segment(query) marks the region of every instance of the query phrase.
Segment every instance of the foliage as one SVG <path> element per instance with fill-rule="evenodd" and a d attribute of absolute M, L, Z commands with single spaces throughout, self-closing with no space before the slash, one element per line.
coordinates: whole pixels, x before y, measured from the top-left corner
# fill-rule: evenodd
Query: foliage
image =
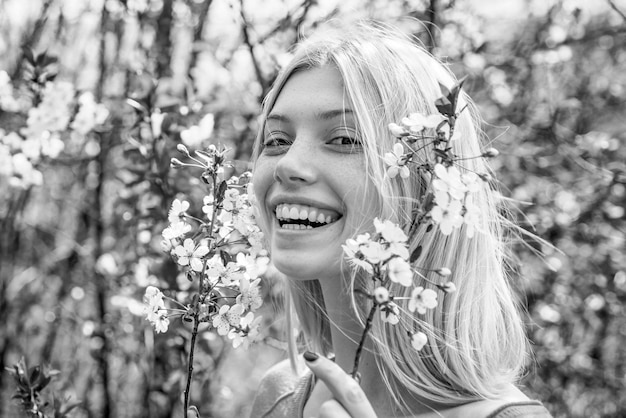
<path fill-rule="evenodd" d="M 69 412 L 81 404 L 79 403 L 72 403 L 59 401 L 54 395 L 52 399 L 52 405 L 47 401 L 43 401 L 41 393 L 49 384 L 54 376 L 60 373 L 56 370 L 47 370 L 40 366 L 26 367 L 24 359 L 22 359 L 11 368 L 7 368 L 8 372 L 14 377 L 17 388 L 13 398 L 19 401 L 24 413 L 28 416 L 34 418 L 45 418 L 46 416 L 56 418 L 63 418 L 67 417 Z M 45 411 L 51 409 L 52 414 L 46 415 Z"/>

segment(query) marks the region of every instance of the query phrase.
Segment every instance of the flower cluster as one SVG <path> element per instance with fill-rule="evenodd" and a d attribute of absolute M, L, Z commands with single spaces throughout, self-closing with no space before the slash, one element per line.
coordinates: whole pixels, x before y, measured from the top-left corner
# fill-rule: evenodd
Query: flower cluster
<path fill-rule="evenodd" d="M 196 324 L 206 323 L 219 334 L 231 339 L 234 347 L 245 346 L 259 338 L 260 317 L 254 314 L 262 303 L 259 277 L 264 273 L 269 262 L 261 246 L 262 236 L 259 228 L 256 224 L 252 208 L 250 174 L 246 172 L 240 176 L 224 180 L 224 168 L 227 164 L 224 159 L 225 150 L 210 146 L 205 150 L 197 150 L 193 157 L 184 145 L 180 144 L 177 149 L 192 162 L 172 159 L 172 167 L 191 167 L 203 169 L 201 177 L 209 187 L 209 193 L 202 198 L 201 216 L 192 215 L 190 202 L 179 199 L 173 200 L 168 215 L 169 224 L 162 232 L 162 248 L 169 253 L 190 281 L 197 283 L 197 293 L 193 293 L 187 302 L 166 296 L 156 287 L 148 287 L 144 298 L 146 317 L 154 326 L 157 332 L 166 332 L 170 317 L 179 316 Z M 176 307 L 166 308 L 164 298 L 169 300 Z"/>
<path fill-rule="evenodd" d="M 375 233 L 371 235 L 367 233 L 359 235 L 354 239 L 348 239 L 343 247 L 344 252 L 349 262 L 370 274 L 374 284 L 374 292 L 370 295 L 373 305 L 372 310 L 380 309 L 382 321 L 394 325 L 399 324 L 400 308 L 395 301 L 408 298 L 395 297 L 388 289 L 390 283 L 396 283 L 407 288 L 413 288 L 413 278 L 416 273 L 427 281 L 426 277 L 414 271 L 409 262 L 409 253 L 407 245 L 407 236 L 397 225 L 387 220 L 383 221 L 374 218 Z M 412 313 L 416 312 L 421 315 L 437 306 L 437 293 L 432 289 L 419 286 L 412 289 L 411 295 L 408 299 L 408 310 Z M 415 350 L 421 350 L 426 342 L 425 332 L 406 329 Z M 454 284 L 450 282 L 432 284 L 447 293 L 455 290 Z M 436 272 L 441 276 L 445 277 L 450 274 L 448 269 L 441 269 Z"/>
<path fill-rule="evenodd" d="M 460 140 L 455 130 L 455 125 L 460 112 L 456 110 L 459 95 L 463 81 L 450 90 L 442 86 L 444 96 L 438 99 L 436 104 L 439 114 L 423 115 L 415 112 L 402 119 L 401 123 L 391 123 L 388 130 L 398 139 L 391 151 L 385 154 L 384 161 L 387 167 L 387 175 L 391 178 L 399 177 L 404 178 L 410 177 L 410 165 L 414 165 L 417 170 L 431 179 L 430 185 L 421 198 L 416 225 L 427 220 L 437 224 L 441 233 L 447 236 L 464 225 L 466 234 L 471 239 L 480 228 L 480 217 L 479 210 L 474 201 L 475 194 L 483 187 L 481 182 L 487 182 L 491 177 L 485 173 L 476 173 L 463 168 L 460 161 L 482 157 L 489 158 L 497 156 L 498 152 L 492 148 L 487 150 L 478 156 L 458 156 L 453 153 L 452 141 Z M 430 149 L 433 158 L 418 158 L 419 153 Z"/>
<path fill-rule="evenodd" d="M 0 72 L 0 109 L 15 112 L 22 110 L 27 111 L 26 125 L 16 132 L 6 132 L 0 129 L 0 176 L 8 178 L 9 186 L 26 189 L 43 183 L 43 176 L 38 167 L 43 160 L 58 158 L 65 148 L 64 136 L 78 134 L 85 136 L 97 126 L 103 124 L 108 117 L 109 111 L 101 104 L 96 103 L 91 93 L 84 93 L 76 99 L 76 92 L 72 83 L 60 81 L 47 81 L 42 87 L 37 102 L 26 106 L 15 97 L 15 91 L 6 72 Z M 78 113 L 74 112 L 78 106 Z"/>
<path fill-rule="evenodd" d="M 455 130 L 456 121 L 464 109 L 456 110 L 463 80 L 451 89 L 441 86 L 443 94 L 435 103 L 438 113 L 427 115 L 412 113 L 397 123 L 391 123 L 388 128 L 397 141 L 383 159 L 388 178 L 403 181 L 415 174 L 430 181 L 425 191 L 417 200 L 411 230 L 422 224 L 427 224 L 430 232 L 435 226 L 442 235 L 449 235 L 463 226 L 468 239 L 481 230 L 481 213 L 476 203 L 480 191 L 490 177 L 486 174 L 479 174 L 463 167 L 461 161 L 477 158 L 489 158 L 497 155 L 497 150 L 490 149 L 477 156 L 458 156 L 453 153 L 453 142 L 462 140 Z M 375 234 L 364 233 L 346 241 L 343 250 L 349 263 L 367 273 L 373 279 L 372 293 L 359 289 L 355 291 L 365 294 L 373 302 L 357 352 L 353 374 L 357 372 L 360 352 L 375 312 L 379 309 L 382 321 L 394 326 L 404 327 L 415 350 L 421 350 L 428 340 L 425 332 L 415 329 L 419 325 L 413 321 L 409 327 L 400 317 L 403 306 L 411 315 L 423 315 L 438 306 L 438 288 L 444 295 L 457 289 L 452 281 L 433 282 L 425 273 L 433 273 L 444 279 L 453 273 L 446 267 L 429 269 L 412 265 L 422 252 L 419 246 L 410 257 L 405 232 L 391 221 L 374 219 Z M 390 291 L 392 282 L 407 289 L 402 297 L 395 295 Z M 398 300 L 404 300 L 403 304 L 398 304 Z"/>

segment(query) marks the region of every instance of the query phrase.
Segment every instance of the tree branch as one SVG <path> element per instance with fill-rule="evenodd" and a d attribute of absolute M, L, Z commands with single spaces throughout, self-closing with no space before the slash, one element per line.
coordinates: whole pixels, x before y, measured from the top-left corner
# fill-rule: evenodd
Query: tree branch
<path fill-rule="evenodd" d="M 249 30 L 249 24 L 245 15 L 244 11 L 244 7 L 243 0 L 239 0 L 240 6 L 240 14 L 242 21 L 242 28 L 243 42 L 247 47 L 250 53 L 254 69 L 257 79 L 261 86 L 262 90 L 261 96 L 264 97 L 268 87 L 267 83 L 263 75 L 258 61 L 254 51 L 254 47 L 251 42 Z"/>
<path fill-rule="evenodd" d="M 607 0 L 610 7 L 622 17 L 622 19 L 626 20 L 626 14 L 617 7 L 613 0 Z"/>

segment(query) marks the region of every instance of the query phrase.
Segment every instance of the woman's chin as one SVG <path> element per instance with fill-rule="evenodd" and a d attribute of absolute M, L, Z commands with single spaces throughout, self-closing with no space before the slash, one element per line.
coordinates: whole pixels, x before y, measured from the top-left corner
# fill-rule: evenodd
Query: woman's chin
<path fill-rule="evenodd" d="M 339 269 L 339 263 L 327 260 L 316 260 L 312 258 L 299 260 L 293 259 L 296 257 L 284 257 L 277 256 L 272 258 L 273 263 L 277 270 L 279 271 L 291 280 L 303 281 L 314 280 L 322 280 L 327 277 L 332 276 L 336 276 Z"/>

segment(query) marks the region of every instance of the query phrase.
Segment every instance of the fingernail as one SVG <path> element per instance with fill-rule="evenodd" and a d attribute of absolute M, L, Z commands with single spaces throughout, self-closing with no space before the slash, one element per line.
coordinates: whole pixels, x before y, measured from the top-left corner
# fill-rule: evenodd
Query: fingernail
<path fill-rule="evenodd" d="M 359 372 L 357 372 L 353 377 L 356 382 L 360 384 L 361 382 L 361 373 Z"/>
<path fill-rule="evenodd" d="M 312 362 L 318 359 L 319 358 L 318 354 L 309 351 L 305 351 L 303 354 L 304 359 L 309 362 Z"/>

